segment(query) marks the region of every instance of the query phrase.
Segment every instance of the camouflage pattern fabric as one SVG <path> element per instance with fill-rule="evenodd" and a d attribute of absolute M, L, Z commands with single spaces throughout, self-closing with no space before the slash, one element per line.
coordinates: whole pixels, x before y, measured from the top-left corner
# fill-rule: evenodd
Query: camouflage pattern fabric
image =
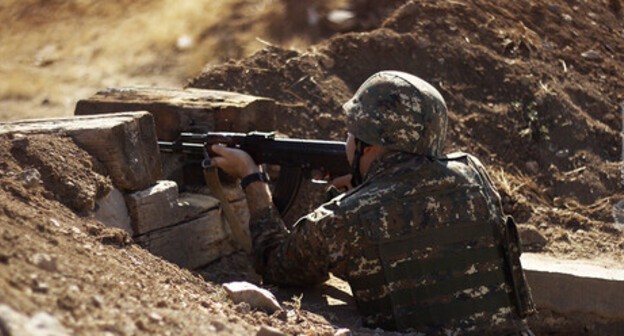
<path fill-rule="evenodd" d="M 438 91 L 428 83 L 417 77 L 406 73 L 393 71 L 382 71 L 372 76 L 360 86 L 351 100 L 343 105 L 346 114 L 348 130 L 358 138 L 369 144 L 381 146 L 392 150 L 436 157 L 440 156 L 446 139 L 447 119 L 447 109 L 444 100 Z"/>
<path fill-rule="evenodd" d="M 502 213 L 499 196 L 478 160 L 464 153 L 438 159 L 404 153 L 394 152 L 373 163 L 363 184 L 350 192 L 339 196 L 298 221 L 291 232 L 287 231 L 276 210 L 268 207 L 252 215 L 250 226 L 252 234 L 256 269 L 267 282 L 285 285 L 308 286 L 326 281 L 329 272 L 349 282 L 365 325 L 392 330 L 411 331 L 434 335 L 496 334 L 501 335 L 532 335 L 521 317 L 532 311 L 531 298 L 518 259 L 518 242 L 509 231 Z"/>

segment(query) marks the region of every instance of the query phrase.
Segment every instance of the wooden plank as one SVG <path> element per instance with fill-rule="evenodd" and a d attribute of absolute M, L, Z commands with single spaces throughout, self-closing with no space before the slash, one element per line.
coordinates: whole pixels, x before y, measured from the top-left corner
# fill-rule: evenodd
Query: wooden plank
<path fill-rule="evenodd" d="M 54 133 L 66 134 L 72 137 L 78 145 L 102 162 L 107 169 L 114 185 L 119 189 L 125 191 L 141 190 L 153 184 L 162 175 L 161 161 L 156 136 L 153 117 L 148 112 L 135 112 L 118 114 L 62 118 L 40 119 L 26 120 L 4 123 L 0 123 L 0 133 L 21 133 L 28 134 L 45 133 L 49 134 Z"/>
<path fill-rule="evenodd" d="M 271 131 L 276 128 L 276 113 L 283 108 L 272 99 L 224 91 L 196 89 L 174 89 L 139 87 L 126 87 L 122 88 L 110 88 L 99 92 L 88 99 L 78 101 L 75 110 L 75 115 L 88 115 L 128 111 L 149 111 L 154 115 L 158 139 L 171 141 L 178 137 L 180 132 L 198 126 L 206 130 L 233 131 L 244 132 L 256 130 Z"/>
<path fill-rule="evenodd" d="M 157 230 L 135 238 L 138 243 L 152 253 L 178 265 L 186 268 L 193 269 L 201 267 L 223 256 L 230 254 L 236 250 L 233 246 L 229 237 L 229 232 L 222 219 L 221 210 L 213 210 L 206 214 L 200 218 L 168 228 Z"/>

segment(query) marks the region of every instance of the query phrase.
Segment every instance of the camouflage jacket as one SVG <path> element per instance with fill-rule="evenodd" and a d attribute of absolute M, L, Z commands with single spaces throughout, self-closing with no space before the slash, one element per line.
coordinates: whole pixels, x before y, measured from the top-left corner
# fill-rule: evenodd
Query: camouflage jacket
<path fill-rule="evenodd" d="M 298 221 L 291 232 L 287 231 L 276 210 L 271 207 L 252 214 L 250 225 L 252 235 L 255 267 L 267 282 L 285 285 L 308 286 L 326 281 L 329 272 L 349 282 L 365 325 L 392 330 L 411 330 L 429 334 L 516 333 L 527 328 L 520 318 L 532 310 L 530 297 L 519 262 L 519 245 L 513 222 L 504 221 L 499 196 L 480 162 L 472 156 L 461 154 L 440 160 L 403 153 L 393 153 L 373 163 L 363 184 L 346 194 L 339 196 Z"/>

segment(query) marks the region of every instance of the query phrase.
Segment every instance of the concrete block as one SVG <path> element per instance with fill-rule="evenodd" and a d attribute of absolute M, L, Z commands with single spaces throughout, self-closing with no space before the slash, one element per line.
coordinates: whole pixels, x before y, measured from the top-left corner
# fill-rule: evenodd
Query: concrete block
<path fill-rule="evenodd" d="M 122 88 L 110 88 L 100 92 L 86 100 L 81 100 L 76 104 L 75 115 L 88 115 L 128 111 L 148 111 L 153 114 L 156 122 L 156 131 L 159 139 L 171 141 L 178 137 L 181 131 L 200 126 L 207 130 L 232 131 L 245 132 L 255 130 L 271 131 L 275 129 L 276 123 L 276 113 L 283 108 L 272 99 L 224 91 L 196 89 L 175 89 L 140 87 L 126 87 Z"/>
<path fill-rule="evenodd" d="M 213 261 L 236 250 L 233 246 L 229 238 L 229 229 L 226 227 L 220 210 L 216 209 L 206 214 L 202 217 L 188 222 L 176 225 L 172 227 L 157 230 L 135 238 L 138 243 L 152 253 L 180 266 L 192 269 L 198 268 L 204 266 Z"/>
<path fill-rule="evenodd" d="M 119 228 L 127 232 L 132 236 L 133 234 L 133 230 L 131 224 L 131 219 L 129 215 L 124 196 L 118 189 L 113 189 L 106 196 L 96 201 L 96 207 L 94 213 L 95 218 L 107 226 Z"/>
<path fill-rule="evenodd" d="M 52 134 L 57 133 L 69 135 L 82 148 L 102 162 L 107 169 L 113 183 L 118 189 L 126 191 L 141 190 L 153 184 L 162 175 L 162 170 L 153 117 L 147 112 L 117 114 L 67 118 L 59 118 L 24 120 L 6 123 L 0 123 L 0 134 L 9 133 L 38 134 Z"/>
<path fill-rule="evenodd" d="M 204 214 L 212 210 L 216 210 L 219 206 L 219 200 L 211 196 L 207 195 L 187 192 L 188 193 L 181 193 L 177 201 L 176 218 L 176 222 L 182 222 L 201 217 Z"/>
<path fill-rule="evenodd" d="M 175 224 L 176 222 L 176 216 L 175 211 L 177 207 L 178 187 L 176 183 L 172 181 L 162 180 L 148 188 L 128 195 L 126 200 L 132 222 L 132 226 L 135 234 L 138 235 Z"/>
<path fill-rule="evenodd" d="M 205 212 L 216 209 L 220 202 L 215 198 L 207 195 L 188 193 L 179 194 L 177 185 L 174 181 L 160 180 L 154 185 L 146 189 L 128 195 L 126 198 L 130 216 L 132 220 L 132 227 L 135 235 L 141 235 L 146 233 L 200 217 Z"/>
<path fill-rule="evenodd" d="M 624 268 L 620 265 L 588 260 L 564 260 L 538 254 L 524 253 L 521 260 L 527 279 L 532 291 L 534 301 L 538 309 L 544 309 L 560 315 L 585 315 L 604 319 L 624 321 Z"/>

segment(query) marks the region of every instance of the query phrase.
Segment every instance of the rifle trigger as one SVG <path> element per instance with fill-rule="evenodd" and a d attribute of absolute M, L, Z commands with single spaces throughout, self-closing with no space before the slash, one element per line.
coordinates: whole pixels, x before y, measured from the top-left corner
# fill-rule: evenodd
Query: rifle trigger
<path fill-rule="evenodd" d="M 209 168 L 213 166 L 212 161 L 208 153 L 208 151 L 206 147 L 204 147 L 203 150 L 203 156 L 204 158 L 201 163 L 202 168 Z"/>

